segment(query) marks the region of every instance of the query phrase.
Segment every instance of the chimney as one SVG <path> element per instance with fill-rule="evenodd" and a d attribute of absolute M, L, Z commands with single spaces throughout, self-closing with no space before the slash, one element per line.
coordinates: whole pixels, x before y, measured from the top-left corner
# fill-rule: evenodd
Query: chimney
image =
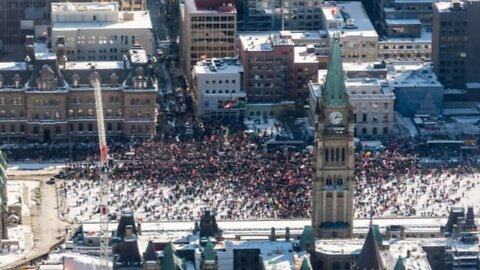
<path fill-rule="evenodd" d="M 127 63 L 128 59 L 127 55 L 123 55 L 122 57 L 123 67 L 125 69 L 127 69 Z"/>
<path fill-rule="evenodd" d="M 141 235 L 142 231 L 141 233 L 141 224 L 139 221 L 137 224 L 137 231 L 138 235 Z"/>
<path fill-rule="evenodd" d="M 35 59 L 35 53 L 34 36 L 32 35 L 27 35 L 26 38 L 26 49 L 25 47 L 26 56 L 28 56 L 29 57 L 31 62 L 33 63 Z"/>
<path fill-rule="evenodd" d="M 286 227 L 285 237 L 285 241 L 288 242 L 290 241 L 290 236 L 291 238 L 290 232 L 290 228 L 288 227 Z"/>
<path fill-rule="evenodd" d="M 125 228 L 125 239 L 132 238 L 133 236 L 133 226 L 131 225 L 127 225 Z"/>
<path fill-rule="evenodd" d="M 273 227 L 271 228 L 270 241 L 276 241 L 276 237 L 275 228 Z"/>

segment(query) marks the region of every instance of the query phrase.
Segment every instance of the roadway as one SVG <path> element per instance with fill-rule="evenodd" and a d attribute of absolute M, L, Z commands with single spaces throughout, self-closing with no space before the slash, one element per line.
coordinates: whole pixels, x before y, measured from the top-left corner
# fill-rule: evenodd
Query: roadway
<path fill-rule="evenodd" d="M 2 267 L 0 267 L 0 270 L 13 269 L 25 263 L 36 259 L 50 252 L 52 248 L 56 246 L 63 241 L 68 229 L 69 233 L 75 226 L 72 224 L 61 220 L 59 216 L 56 192 L 56 186 L 46 184 L 46 182 L 53 174 L 51 175 L 21 175 L 9 174 L 9 181 L 22 180 L 36 180 L 40 181 L 40 204 L 36 211 L 32 211 L 31 222 L 32 230 L 34 238 L 33 248 L 27 253 L 25 257 L 10 264 Z"/>

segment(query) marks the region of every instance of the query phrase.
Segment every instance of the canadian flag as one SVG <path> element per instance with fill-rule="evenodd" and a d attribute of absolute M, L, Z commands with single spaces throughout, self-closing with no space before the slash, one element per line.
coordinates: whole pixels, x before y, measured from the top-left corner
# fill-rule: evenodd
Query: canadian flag
<path fill-rule="evenodd" d="M 331 14 L 334 15 L 337 13 L 337 9 L 335 8 L 334 8 L 331 10 Z"/>
<path fill-rule="evenodd" d="M 223 107 L 226 108 L 233 108 L 233 103 L 234 102 L 230 101 Z"/>

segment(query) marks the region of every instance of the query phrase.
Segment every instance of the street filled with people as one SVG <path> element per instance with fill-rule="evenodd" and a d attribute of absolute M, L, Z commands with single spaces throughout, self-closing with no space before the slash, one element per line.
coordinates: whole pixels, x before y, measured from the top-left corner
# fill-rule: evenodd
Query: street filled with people
<path fill-rule="evenodd" d="M 179 221 L 197 219 L 204 208 L 215 210 L 218 219 L 235 220 L 291 218 L 306 218 L 310 216 L 313 157 L 311 151 L 285 148 L 267 149 L 264 143 L 271 138 L 276 127 L 267 132 L 258 131 L 255 135 L 236 128 L 228 132 L 222 127 L 192 138 L 167 137 L 160 140 L 135 141 L 110 144 L 111 165 L 108 185 L 110 218 L 114 221 L 122 209 L 128 207 L 136 211 L 136 217 L 144 221 L 173 220 Z M 479 173 L 472 161 L 451 166 L 428 168 L 420 166 L 418 154 L 412 141 L 395 141 L 378 150 L 358 149 L 355 155 L 355 174 L 354 201 L 355 217 L 360 218 L 387 216 L 446 216 L 452 205 L 471 205 L 480 201 L 475 195 L 475 186 L 480 184 Z M 67 163 L 63 177 L 63 185 L 69 207 L 67 211 L 70 218 L 82 221 L 98 219 L 99 209 L 98 157 L 96 145 L 77 145 L 76 158 Z M 45 154 L 54 151 L 42 149 Z"/>

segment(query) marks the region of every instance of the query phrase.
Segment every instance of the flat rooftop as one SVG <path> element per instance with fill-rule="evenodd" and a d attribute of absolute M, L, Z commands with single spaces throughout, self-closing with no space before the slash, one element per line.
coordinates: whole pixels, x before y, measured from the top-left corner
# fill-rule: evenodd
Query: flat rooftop
<path fill-rule="evenodd" d="M 221 8 L 220 9 L 221 5 L 218 6 L 219 8 L 217 9 L 212 8 L 208 9 L 198 8 L 195 0 L 184 0 L 184 4 L 189 14 L 212 14 L 219 13 L 217 14 L 232 13 L 230 14 L 236 13 L 236 9 L 234 5 L 230 4 L 226 4 L 225 8 Z"/>
<path fill-rule="evenodd" d="M 263 32 L 259 33 L 249 33 L 239 34 L 239 38 L 243 48 L 246 51 L 273 51 L 274 46 L 289 45 L 294 45 L 293 41 L 289 38 L 282 38 L 278 32 Z"/>
<path fill-rule="evenodd" d="M 439 12 L 451 12 L 452 4 L 450 1 L 444 1 L 442 2 L 438 2 L 434 3 Z M 464 8 L 464 4 L 463 1 L 458 1 L 459 3 L 460 8 L 462 9 Z"/>
<path fill-rule="evenodd" d="M 318 63 L 317 56 L 315 52 L 308 52 L 308 50 L 307 46 L 297 46 L 295 47 L 294 48 L 294 63 Z"/>
<path fill-rule="evenodd" d="M 7 71 L 5 70 L 15 71 L 26 70 L 27 67 L 25 62 L 0 62 L 0 71 Z"/>
<path fill-rule="evenodd" d="M 52 12 L 67 12 L 65 11 L 74 12 L 81 12 L 102 11 L 118 11 L 118 2 L 82 2 L 78 3 L 66 2 L 57 2 L 51 4 Z"/>
<path fill-rule="evenodd" d="M 123 62 L 121 61 L 89 61 L 91 62 L 85 61 L 68 61 L 67 60 L 65 69 L 68 70 L 87 70 L 92 69 L 93 66 L 95 69 L 100 70 L 107 69 L 105 70 L 114 69 L 123 69 Z"/>
<path fill-rule="evenodd" d="M 435 74 L 431 65 L 423 65 L 418 68 L 410 70 L 401 70 L 401 72 L 396 71 L 395 73 L 389 73 L 387 77 L 391 81 L 393 82 L 393 87 L 442 87 L 442 85 L 437 78 Z"/>
<path fill-rule="evenodd" d="M 332 22 L 334 21 L 341 24 L 341 27 L 337 28 L 328 28 L 328 31 L 333 32 L 341 32 L 340 37 L 356 36 L 373 37 L 379 37 L 365 11 L 361 2 L 336 2 L 336 4 L 326 4 L 322 9 L 323 14 L 324 18 L 327 22 Z M 346 26 L 348 21 L 352 23 L 351 27 Z"/>
<path fill-rule="evenodd" d="M 152 29 L 152 25 L 150 15 L 148 11 L 130 11 L 126 12 L 119 12 L 119 19 L 117 22 L 103 21 L 74 22 L 52 22 L 52 31 L 73 31 L 91 29 L 91 30 L 98 29 Z M 127 19 L 127 13 L 132 14 L 134 19 Z"/>
<path fill-rule="evenodd" d="M 235 58 L 219 58 L 217 59 L 207 59 L 197 62 L 193 68 L 196 74 L 237 74 L 244 71 L 241 63 L 239 59 Z"/>
<path fill-rule="evenodd" d="M 381 37 L 379 41 L 379 45 L 393 43 L 397 44 L 400 43 L 429 43 L 431 44 L 432 40 L 432 32 L 427 29 L 429 28 L 425 27 L 421 27 L 420 37 L 411 37 L 413 38 L 407 37 L 389 37 L 383 38 L 385 37 Z"/>

